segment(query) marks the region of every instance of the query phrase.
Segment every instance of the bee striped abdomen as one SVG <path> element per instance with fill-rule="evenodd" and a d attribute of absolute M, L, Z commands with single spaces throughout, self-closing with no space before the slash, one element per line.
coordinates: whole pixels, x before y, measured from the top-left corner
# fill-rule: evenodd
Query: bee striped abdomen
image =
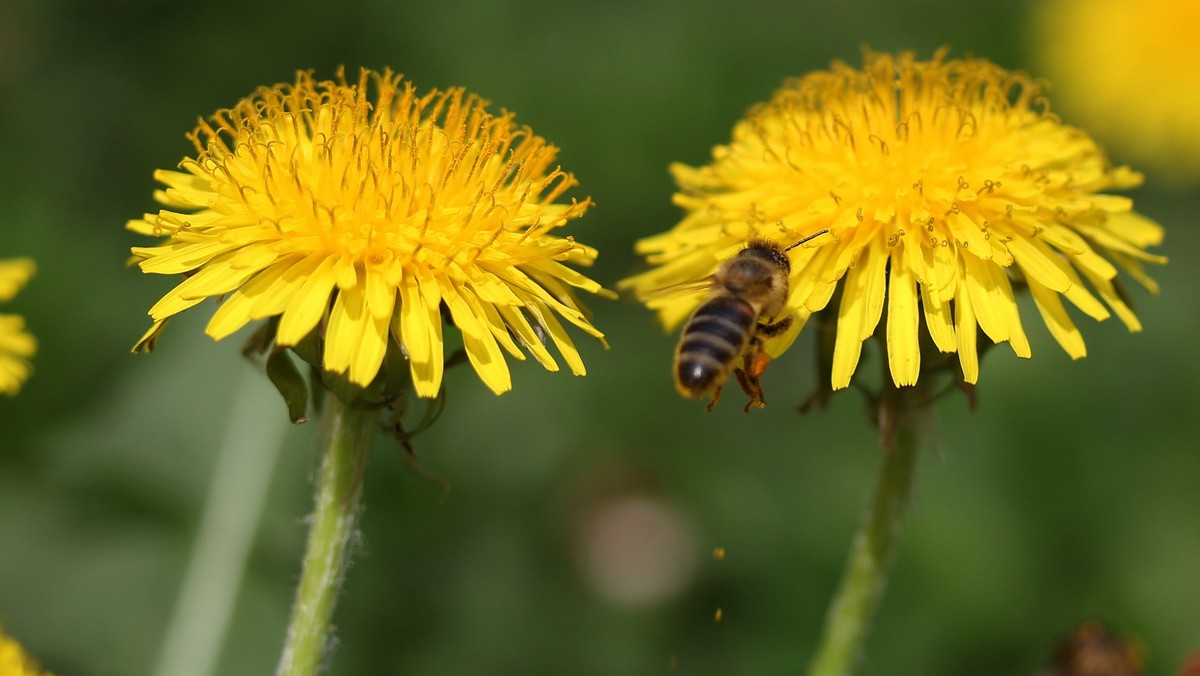
<path fill-rule="evenodd" d="M 745 349 L 759 313 L 749 302 L 733 296 L 718 296 L 699 306 L 683 331 L 676 353 L 676 382 L 681 392 L 688 396 L 698 396 L 720 385 L 728 374 L 731 365 Z"/>

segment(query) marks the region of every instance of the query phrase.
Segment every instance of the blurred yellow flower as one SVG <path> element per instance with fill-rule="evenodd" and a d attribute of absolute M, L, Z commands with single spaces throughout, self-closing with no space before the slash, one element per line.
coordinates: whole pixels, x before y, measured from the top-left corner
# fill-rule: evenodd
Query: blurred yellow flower
<path fill-rule="evenodd" d="M 29 377 L 32 368 L 29 360 L 35 354 L 37 347 L 37 340 L 26 331 L 24 319 L 19 315 L 0 314 L 0 392 L 10 396 L 16 394 L 25 380 Z M 21 288 L 36 271 L 36 264 L 26 257 L 15 259 L 0 260 L 0 302 L 11 300 Z"/>
<path fill-rule="evenodd" d="M 575 298 L 575 289 L 605 294 L 599 285 L 568 265 L 590 265 L 597 251 L 552 231 L 586 212 L 591 200 L 557 202 L 577 181 L 554 165 L 557 149 L 525 127 L 516 126 L 512 113 L 490 114 L 485 101 L 458 88 L 418 95 L 413 86 L 392 72 L 362 71 L 357 81 L 315 81 L 311 73 L 299 72 L 294 83 L 260 88 L 249 97 L 201 122 L 191 135 L 197 155 L 183 160 L 178 171 L 157 171 L 156 178 L 167 187 L 154 195 L 167 209 L 127 223 L 135 233 L 167 238 L 162 245 L 132 249 L 143 272 L 188 276 L 148 311 L 155 323 L 134 349 L 151 349 L 168 319 L 210 297 L 226 296 L 206 327 L 208 335 L 220 340 L 254 320 L 276 318 L 275 343 L 293 347 L 317 328 L 323 341 L 323 368 L 364 386 L 374 380 L 390 343 L 403 349 L 419 396 L 437 396 L 444 369 L 443 307 L 462 334 L 465 351 L 481 379 L 497 394 L 509 390 L 511 380 L 504 353 L 523 360 L 522 346 L 550 371 L 559 367 L 544 343 L 551 340 L 573 373 L 584 374 L 582 359 L 556 315 L 602 341 Z"/>
<path fill-rule="evenodd" d="M 47 673 L 42 671 L 34 660 L 26 654 L 18 643 L 4 634 L 2 626 L 0 628 L 0 676 L 43 676 Z"/>
<path fill-rule="evenodd" d="M 1132 201 L 1105 192 L 1138 185 L 1142 177 L 1124 167 L 1112 168 L 1099 148 L 1085 133 L 1062 124 L 1045 109 L 1042 88 L 1022 74 L 1008 72 L 983 59 L 947 60 L 944 53 L 920 62 L 909 52 L 897 56 L 868 52 L 862 70 L 837 62 L 828 70 L 786 82 L 769 102 L 755 106 L 734 128 L 731 142 L 714 148 L 712 163 L 698 168 L 677 164 L 670 168 L 681 189 L 674 201 L 686 214 L 670 231 L 638 241 L 637 248 L 655 267 L 621 283 L 642 295 L 669 329 L 682 321 L 698 305 L 698 296 L 652 294 L 653 290 L 705 277 L 754 237 L 789 244 L 825 228 L 831 233 L 792 250 L 788 300 L 784 312 L 795 318 L 787 332 L 765 343 L 772 357 L 786 350 L 811 314 L 825 309 L 840 289 L 831 380 L 833 388 L 847 387 L 858 363 L 863 341 L 874 333 L 886 311 L 886 349 L 891 376 L 897 385 L 914 384 L 920 371 L 921 324 L 939 351 L 957 354 L 965 381 L 978 380 L 977 326 L 994 342 L 1008 342 L 1020 358 L 1032 353 L 1016 307 L 1016 287 L 1028 287 L 1047 327 L 1069 356 L 1084 356 L 1084 340 L 1061 302 L 1061 296 L 1097 321 L 1116 313 L 1132 332 L 1141 328 L 1117 280 L 1117 264 L 1153 291 L 1155 284 L 1142 273 L 1140 261 L 1163 262 L 1143 250 L 1162 241 L 1162 227 L 1132 211 Z"/>
<path fill-rule="evenodd" d="M 1053 84 L 1056 106 L 1065 117 L 1091 129 L 1117 155 L 1144 163 L 1165 181 L 1180 184 L 1200 180 L 1200 39 L 1200 3 L 1195 0 L 1052 0 L 1036 4 L 1034 44 L 1038 46 L 1039 67 Z"/>

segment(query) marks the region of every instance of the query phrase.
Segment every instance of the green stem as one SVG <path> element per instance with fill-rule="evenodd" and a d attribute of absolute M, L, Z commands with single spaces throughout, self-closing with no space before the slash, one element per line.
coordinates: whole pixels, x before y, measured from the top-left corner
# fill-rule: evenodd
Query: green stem
<path fill-rule="evenodd" d="M 326 398 L 322 424 L 328 444 L 316 481 L 315 510 L 312 517 L 301 579 L 277 676 L 312 676 L 318 672 L 326 649 L 331 618 L 347 565 L 349 545 L 355 531 L 361 504 L 360 479 L 377 423 L 378 412 L 345 408 L 336 397 L 330 396 Z"/>
<path fill-rule="evenodd" d="M 829 609 L 815 659 L 810 665 L 809 676 L 845 676 L 852 673 L 861 654 L 870 623 L 885 587 L 889 567 L 897 547 L 899 525 L 911 493 L 916 458 L 921 439 L 921 429 L 928 400 L 920 388 L 894 388 L 886 376 L 887 382 L 880 403 L 880 430 L 883 448 L 883 463 L 876 487 L 863 522 L 855 536 L 839 587 Z"/>

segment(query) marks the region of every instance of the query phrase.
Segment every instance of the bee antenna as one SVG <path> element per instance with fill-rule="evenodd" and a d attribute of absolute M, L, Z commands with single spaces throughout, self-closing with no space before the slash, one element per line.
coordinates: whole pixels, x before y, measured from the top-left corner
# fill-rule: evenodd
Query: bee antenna
<path fill-rule="evenodd" d="M 805 237 L 791 245 L 788 246 L 782 250 L 786 252 L 811 240 L 821 235 L 829 233 L 829 229 L 823 229 Z"/>

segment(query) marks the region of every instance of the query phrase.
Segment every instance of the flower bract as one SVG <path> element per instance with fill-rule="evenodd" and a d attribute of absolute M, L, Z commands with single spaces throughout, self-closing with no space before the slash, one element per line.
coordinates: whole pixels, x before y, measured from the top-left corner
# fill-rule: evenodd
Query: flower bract
<path fill-rule="evenodd" d="M 1061 122 L 1047 110 L 1040 84 L 981 59 L 949 60 L 943 52 L 925 62 L 908 53 L 893 55 L 867 52 L 862 69 L 842 63 L 785 83 L 768 102 L 753 107 L 706 166 L 671 166 L 679 190 L 674 199 L 685 215 L 674 228 L 636 243 L 653 267 L 621 284 L 640 293 L 669 328 L 681 323 L 700 301 L 700 295 L 654 294 L 655 290 L 703 278 L 755 237 L 789 244 L 824 229 L 830 232 L 792 250 L 787 311 L 795 319 L 787 333 L 767 341 L 766 350 L 776 356 L 788 347 L 811 315 L 827 308 L 837 316 L 831 378 L 833 388 L 847 387 L 859 361 L 864 340 L 881 330 L 892 380 L 899 385 L 915 384 L 920 372 L 921 342 L 927 340 L 943 353 L 957 353 L 964 381 L 975 383 L 979 373 L 977 335 L 1009 344 L 1018 357 L 1030 357 L 1031 349 L 1017 305 L 1017 292 L 1027 288 L 1049 332 L 1072 358 L 1085 355 L 1084 340 L 1064 302 L 1097 321 L 1116 314 L 1132 332 L 1141 329 L 1118 278 L 1119 269 L 1154 291 L 1141 263 L 1163 261 L 1145 249 L 1162 241 L 1162 227 L 1134 211 L 1130 199 L 1109 192 L 1138 185 L 1142 177 L 1126 167 L 1113 167 L 1090 136 Z"/>
<path fill-rule="evenodd" d="M 396 73 L 363 71 L 357 81 L 316 81 L 311 73 L 300 72 L 293 83 L 260 88 L 238 104 L 201 121 L 191 136 L 197 155 L 184 159 L 177 170 L 155 172 L 164 188 L 154 195 L 167 208 L 127 224 L 135 233 L 166 238 L 160 245 L 133 248 L 134 258 L 145 273 L 187 276 L 148 311 L 155 323 L 134 349 L 151 348 L 168 319 L 210 297 L 224 297 L 205 330 L 219 340 L 255 320 L 277 318 L 276 345 L 293 346 L 317 329 L 323 341 L 322 368 L 364 386 L 375 378 L 390 343 L 404 350 L 418 395 L 437 396 L 445 362 L 444 312 L 462 334 L 463 348 L 482 380 L 497 394 L 512 387 L 505 354 L 522 360 L 526 351 L 550 371 L 559 368 L 547 345 L 552 343 L 573 373 L 584 374 L 583 361 L 559 318 L 602 340 L 576 299 L 576 291 L 603 292 L 600 286 L 571 266 L 591 264 L 597 251 L 554 232 L 586 211 L 591 200 L 559 200 L 577 181 L 554 164 L 557 149 L 515 122 L 511 113 L 491 114 L 482 99 L 458 89 L 420 94 Z"/>

